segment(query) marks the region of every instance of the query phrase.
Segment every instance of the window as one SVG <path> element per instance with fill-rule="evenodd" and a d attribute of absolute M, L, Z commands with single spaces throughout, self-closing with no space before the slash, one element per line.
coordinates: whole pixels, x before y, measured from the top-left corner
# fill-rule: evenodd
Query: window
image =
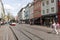
<path fill-rule="evenodd" d="M 49 3 L 49 1 L 46 1 L 47 6 Z"/>
<path fill-rule="evenodd" d="M 45 14 L 45 10 L 43 10 L 43 14 Z"/>
<path fill-rule="evenodd" d="M 43 7 L 45 5 L 43 1 Z"/>
<path fill-rule="evenodd" d="M 54 3 L 54 0 L 51 0 L 51 3 Z"/>
<path fill-rule="evenodd" d="M 47 9 L 47 13 L 49 13 L 49 9 Z"/>
<path fill-rule="evenodd" d="M 54 12 L 54 7 L 52 7 L 51 10 L 51 12 Z"/>

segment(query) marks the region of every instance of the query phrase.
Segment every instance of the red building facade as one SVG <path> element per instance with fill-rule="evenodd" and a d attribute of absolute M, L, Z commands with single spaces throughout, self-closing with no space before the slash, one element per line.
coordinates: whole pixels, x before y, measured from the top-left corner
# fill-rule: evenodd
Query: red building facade
<path fill-rule="evenodd" d="M 60 0 L 58 0 L 58 21 L 60 24 Z"/>
<path fill-rule="evenodd" d="M 40 22 L 41 12 L 41 0 L 34 0 L 34 4 L 33 13 L 34 22 L 37 24 L 41 23 Z"/>
<path fill-rule="evenodd" d="M 34 0 L 34 18 L 37 18 L 41 16 L 41 1 L 39 0 Z"/>

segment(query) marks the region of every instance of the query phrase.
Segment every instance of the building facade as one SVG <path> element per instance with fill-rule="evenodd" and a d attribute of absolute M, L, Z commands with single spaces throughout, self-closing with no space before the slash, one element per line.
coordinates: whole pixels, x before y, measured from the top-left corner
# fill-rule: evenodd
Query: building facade
<path fill-rule="evenodd" d="M 22 23 L 22 13 L 23 7 L 18 13 L 18 22 L 21 23 Z"/>
<path fill-rule="evenodd" d="M 0 19 L 5 20 L 5 12 L 4 7 L 2 1 L 3 0 L 0 0 Z"/>
<path fill-rule="evenodd" d="M 33 10 L 34 14 L 33 12 L 34 21 L 34 24 L 40 24 L 41 12 L 41 0 L 34 0 L 34 5 Z"/>
<path fill-rule="evenodd" d="M 23 20 L 27 19 L 25 17 L 25 9 L 23 8 L 21 12 L 23 13 L 21 13 L 22 17 L 22 21 Z"/>
<path fill-rule="evenodd" d="M 0 3 L 0 18 L 3 18 L 1 16 L 2 10 L 1 1 Z"/>
<path fill-rule="evenodd" d="M 26 17 L 25 8 L 22 8 L 18 13 L 18 19 L 19 23 L 23 23 L 24 21 L 24 24 L 26 19 L 25 15 Z"/>
<path fill-rule="evenodd" d="M 18 23 L 20 23 L 20 10 L 18 13 Z"/>
<path fill-rule="evenodd" d="M 30 3 L 26 5 L 28 6 L 25 7 L 25 23 L 30 23 L 29 19 L 30 21 L 30 8 L 29 8 L 31 4 Z"/>
<path fill-rule="evenodd" d="M 60 24 L 60 0 L 58 0 L 58 14 L 57 12 L 58 16 L 58 21 Z"/>
<path fill-rule="evenodd" d="M 57 21 L 57 14 L 58 10 L 56 9 L 58 9 L 57 4 L 57 0 L 42 0 L 41 3 L 41 12 L 43 25 L 50 25 L 50 22 L 54 21 L 53 20 Z"/>
<path fill-rule="evenodd" d="M 32 2 L 29 8 L 30 8 L 30 24 L 33 24 L 33 7 L 34 7 Z"/>

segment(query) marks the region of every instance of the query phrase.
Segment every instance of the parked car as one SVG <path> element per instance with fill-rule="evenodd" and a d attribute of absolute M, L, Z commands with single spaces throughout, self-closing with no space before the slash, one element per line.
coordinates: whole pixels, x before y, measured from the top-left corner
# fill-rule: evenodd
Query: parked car
<path fill-rule="evenodd" d="M 5 23 L 1 21 L 1 25 L 3 25 Z"/>
<path fill-rule="evenodd" d="M 13 22 L 9 24 L 12 26 L 16 26 L 16 24 L 17 23 Z"/>

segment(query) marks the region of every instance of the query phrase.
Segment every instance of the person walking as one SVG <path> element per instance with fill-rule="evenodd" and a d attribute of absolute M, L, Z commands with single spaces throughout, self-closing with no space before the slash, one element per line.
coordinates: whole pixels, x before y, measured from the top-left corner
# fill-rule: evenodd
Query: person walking
<path fill-rule="evenodd" d="M 1 20 L 0 22 L 0 29 L 1 27 Z"/>
<path fill-rule="evenodd" d="M 53 31 L 51 32 L 56 32 L 54 33 L 58 34 L 57 25 L 57 24 L 54 20 L 52 26 L 53 27 Z"/>
<path fill-rule="evenodd" d="M 60 25 L 57 21 L 57 25 L 56 23 L 58 30 L 60 26 Z"/>
<path fill-rule="evenodd" d="M 60 32 L 59 28 L 60 30 L 60 25 L 57 21 L 57 25 L 56 23 L 58 31 Z"/>

